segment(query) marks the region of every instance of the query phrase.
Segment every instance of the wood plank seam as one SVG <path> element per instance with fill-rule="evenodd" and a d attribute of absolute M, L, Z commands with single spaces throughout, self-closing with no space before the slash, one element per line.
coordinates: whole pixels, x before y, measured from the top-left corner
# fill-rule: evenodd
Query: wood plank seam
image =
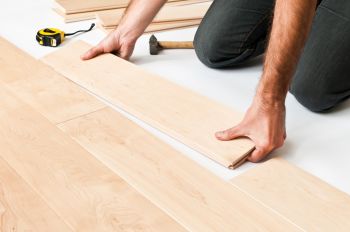
<path fill-rule="evenodd" d="M 7 86 L 13 92 L 23 100 L 34 108 L 55 124 L 104 107 L 93 95 L 85 93 L 85 91 L 77 86 L 69 78 L 64 78 L 50 67 L 35 59 L 0 37 L 0 50 L 5 54 L 12 54 L 5 57 L 0 58 L 0 68 L 3 75 L 0 82 Z M 57 104 L 56 99 L 60 99 L 61 104 Z M 14 68 L 20 66 L 21 68 Z"/>
<path fill-rule="evenodd" d="M 97 111 L 103 110 L 107 108 L 108 108 L 108 106 L 104 106 L 100 108 L 87 113 L 81 115 L 77 115 L 77 116 L 66 120 L 58 123 L 55 123 L 56 126 L 59 126 L 73 120 L 77 119 L 81 117 L 83 117 L 92 113 L 99 112 Z M 78 85 L 77 87 L 79 87 Z"/>
<path fill-rule="evenodd" d="M 295 226 L 302 231 L 306 232 L 306 230 L 284 215 L 280 213 L 280 212 L 273 208 L 268 205 L 262 201 L 253 196 L 252 194 L 248 192 L 231 182 L 227 183 L 230 184 L 234 186 L 234 187 L 248 196 L 255 201 L 262 205 L 266 208 L 272 211 L 277 215 L 278 215 Z"/>
<path fill-rule="evenodd" d="M 81 118 L 72 121 L 60 126 L 60 128 L 68 134 L 72 136 L 72 138 L 84 147 L 89 151 L 99 160 L 112 170 L 119 175 L 126 181 L 140 191 L 149 199 L 155 204 L 159 205 L 164 209 L 164 202 L 160 201 L 159 200 L 159 204 L 155 203 L 155 199 L 149 191 L 157 193 L 159 185 L 163 183 L 161 180 L 164 178 L 171 181 L 168 177 L 161 177 L 162 175 L 159 176 L 160 180 L 159 181 L 157 176 L 154 180 L 155 185 L 152 187 L 154 190 L 149 189 L 145 191 L 146 190 L 140 187 L 140 183 L 134 179 L 138 174 L 136 172 L 141 172 L 141 170 L 137 171 L 129 165 L 128 167 L 123 167 L 122 160 L 116 155 L 117 151 L 112 149 L 112 147 L 107 147 L 105 151 L 104 149 L 98 150 L 105 146 L 99 142 L 104 141 L 101 143 L 109 143 L 109 141 L 114 140 L 116 141 L 116 144 L 122 144 L 122 146 L 128 146 L 130 150 L 130 155 L 139 157 L 141 158 L 137 151 L 129 147 L 128 144 L 132 144 L 136 143 L 132 139 L 125 135 L 126 141 L 120 141 L 120 135 L 117 135 L 110 131 L 107 121 L 110 119 L 109 122 L 119 122 L 120 125 L 125 125 L 127 128 L 120 128 L 116 125 L 114 126 L 115 132 L 120 131 L 123 135 L 125 131 L 132 131 L 138 134 L 144 129 L 139 128 L 137 131 L 134 125 L 129 129 L 127 124 L 134 124 L 129 120 L 125 118 L 120 123 L 119 115 L 116 119 L 113 115 L 117 115 L 119 114 L 110 109 L 106 109 L 108 110 L 103 110 L 90 115 L 87 115 Z M 200 175 L 208 172 L 198 165 L 194 165 L 194 162 L 187 158 L 182 154 L 177 155 L 176 156 L 177 152 L 173 154 L 169 154 L 170 157 L 176 158 L 176 161 L 182 161 L 178 163 L 174 161 L 168 160 L 169 163 L 162 165 L 162 162 L 158 163 L 162 168 L 166 168 L 169 173 L 170 177 L 177 179 L 185 173 L 189 171 L 182 162 L 190 163 L 192 168 L 193 176 L 196 176 L 196 172 Z M 258 205 L 264 208 L 264 212 L 269 212 L 273 213 L 276 217 L 274 218 L 280 218 L 287 223 L 300 231 L 299 227 L 296 226 L 289 221 L 269 209 L 262 205 L 253 198 L 252 198 L 233 186 L 226 182 L 221 180 L 220 183 L 222 182 L 226 190 L 230 190 L 230 188 L 243 196 L 250 198 L 243 201 L 249 204 Z M 148 171 L 155 172 L 150 170 L 151 164 L 153 167 L 152 161 L 147 157 L 138 160 L 141 162 L 147 160 L 147 161 L 142 163 L 142 169 L 146 173 L 150 172 Z M 220 179 L 211 173 L 209 178 L 206 173 L 204 178 L 209 184 L 213 181 L 217 183 L 211 178 Z M 109 115 L 107 119 L 96 117 L 98 118 L 93 117 L 96 115 Z M 182 168 L 177 170 L 178 174 L 173 173 L 175 176 L 170 175 L 176 168 L 177 165 Z M 124 158 L 128 157 L 128 150 L 123 151 L 119 156 L 124 154 Z M 81 128 L 82 136 L 87 139 L 79 140 L 79 135 L 80 127 Z M 143 183 L 148 180 L 147 176 L 138 179 L 143 179 L 142 182 Z M 148 138 L 154 136 L 147 136 L 147 139 L 143 138 L 145 143 L 149 143 Z M 148 155 L 152 158 L 155 154 L 151 154 L 149 150 L 147 150 Z M 92 138 L 88 136 L 84 137 L 85 133 L 89 134 L 94 135 Z M 88 124 L 90 128 L 95 128 L 90 130 L 84 127 Z M 159 152 L 163 153 L 165 152 L 162 147 Z M 206 190 L 203 192 L 212 192 L 212 190 Z M 215 201 L 222 201 L 218 198 L 215 198 Z M 173 212 L 169 215 L 176 217 Z M 219 191 L 224 195 L 225 195 L 225 191 Z M 149 146 L 154 146 L 152 141 Z M 194 182 L 195 183 L 202 185 L 197 181 Z M 201 198 L 206 198 L 204 194 Z M 99 141 L 94 140 L 95 137 Z M 190 189 L 187 191 L 195 191 Z M 86 141 L 89 145 L 87 147 Z M 98 145 L 96 148 L 94 144 Z M 109 156 L 109 155 L 115 154 L 113 156 Z M 227 221 L 225 224 L 230 222 Z M 134 171 L 136 174 L 133 174 Z M 190 182 L 195 181 L 191 180 Z M 105 158 L 108 156 L 109 158 Z M 191 229 L 193 230 L 193 226 Z M 166 187 L 167 185 L 163 186 Z"/>
<path fill-rule="evenodd" d="M 68 45 L 50 54 L 42 59 L 46 63 L 78 85 L 86 89 L 115 106 L 126 111 L 152 126 L 164 132 L 179 141 L 207 156 L 221 165 L 235 167 L 255 147 L 251 140 L 241 138 L 227 142 L 218 141 L 214 136 L 215 131 L 227 128 L 241 120 L 241 114 L 221 104 L 158 76 L 150 73 L 130 63 L 110 54 L 106 54 L 89 61 L 80 61 L 79 55 L 92 46 L 80 41 Z M 104 65 L 109 67 L 102 70 L 95 67 L 102 67 Z M 118 88 L 118 95 L 114 90 Z M 108 72 L 103 71 L 108 68 Z"/>
<path fill-rule="evenodd" d="M 235 188 L 248 196 L 254 201 L 255 201 L 259 204 L 263 205 L 266 208 L 270 210 L 298 228 L 299 230 L 307 232 L 304 229 L 276 210 L 272 208 L 268 205 L 254 197 L 253 195 L 241 188 L 237 185 L 232 182 L 227 181 L 229 182 L 228 183 L 226 183 L 231 185 Z M 92 112 L 82 116 L 78 116 L 77 118 L 71 120 L 67 120 L 66 122 L 56 125 L 64 132 L 67 133 L 67 132 L 64 128 L 64 124 L 69 124 L 69 122 L 73 121 L 78 120 L 87 116 L 92 115 L 99 112 L 99 111 L 103 111 L 107 109 L 112 109 L 108 106 L 107 106 L 103 109 L 97 110 L 94 112 Z M 90 153 L 103 163 L 112 171 L 114 172 L 118 175 L 120 175 L 120 172 L 116 172 L 114 168 L 106 163 L 93 153 Z M 158 203 L 153 201 L 151 197 L 150 199 L 146 194 L 145 197 L 158 207 L 162 209 L 164 211 L 169 215 L 171 215 L 171 213 L 167 210 L 162 207 Z M 135 189 L 142 194 L 142 192 L 138 191 L 138 187 L 132 182 L 130 182 L 121 175 L 122 178 L 126 181 Z M 177 218 L 174 218 L 176 221 L 187 229 L 190 230 L 190 228 L 187 228 L 186 225 L 180 223 L 182 222 L 175 219 Z M 78 143 L 80 142 L 73 137 L 71 138 L 75 139 Z M 246 159 L 245 157 L 243 160 Z"/>
<path fill-rule="evenodd" d="M 101 110 L 97 111 L 94 113 L 90 113 L 87 115 L 82 117 L 79 117 L 79 119 L 82 118 L 90 116 L 89 115 L 93 115 L 99 113 L 97 112 L 101 112 L 107 110 L 106 108 L 105 110 Z M 74 121 L 76 120 L 72 120 L 69 122 Z M 239 190 L 236 192 L 241 192 Z M 111 170 L 111 171 L 115 173 L 115 172 Z M 86 150 L 85 147 L 84 150 Z M 165 211 L 168 212 L 170 211 Z M 99 160 L 98 158 L 97 160 Z M 107 166 L 106 164 L 105 166 Z M 248 201 L 250 201 L 249 199 Z M 162 210 L 164 210 L 163 208 Z M 62 76 L 62 78 L 63 78 L 63 77 Z M 58 98 L 58 100 L 59 100 L 59 99 Z M 68 123 L 68 122 L 67 121 L 67 123 Z M 186 158 L 186 160 L 187 160 L 187 159 Z M 109 167 L 109 169 L 110 169 L 110 168 Z M 210 178 L 209 177 L 209 179 L 210 179 Z M 180 181 L 180 183 L 181 183 L 181 182 Z M 130 184 L 130 183 L 129 182 L 129 184 Z M 134 187 L 135 189 L 135 186 Z M 225 189 L 226 189 L 226 188 L 225 187 Z M 244 195 L 244 194 L 243 193 L 243 195 Z M 153 203 L 154 203 L 154 202 L 153 201 Z M 158 204 L 157 203 L 157 205 L 158 205 Z M 262 205 L 262 207 L 263 207 L 263 206 Z"/>
<path fill-rule="evenodd" d="M 26 85 L 20 85 L 20 91 L 13 91 L 3 83 L 0 87 L 0 115 L 2 127 L 0 131 L 0 156 L 15 169 L 19 175 L 29 183 L 32 188 L 37 187 L 37 192 L 41 193 L 42 198 L 50 199 L 53 203 L 48 205 L 52 208 L 56 208 L 61 215 L 69 215 L 74 217 L 65 217 L 72 227 L 93 225 L 101 229 L 109 227 L 110 220 L 121 226 L 131 220 L 135 221 L 135 228 L 155 229 L 168 226 L 175 231 L 181 231 L 185 229 L 145 198 L 113 172 L 65 134 L 52 122 L 47 117 L 33 109 L 32 104 L 37 110 L 46 105 L 38 98 L 33 97 L 37 92 L 25 90 Z M 0 47 L 16 57 L 15 62 L 9 69 L 0 69 L 3 78 L 15 71 L 17 78 L 24 69 L 18 69 L 17 62 L 22 63 L 22 58 L 30 64 L 33 58 L 24 55 L 6 41 L 0 38 Z M 67 206 L 62 206 L 53 194 L 48 194 L 48 189 L 55 189 L 61 183 L 63 178 L 65 182 L 61 191 L 62 197 L 67 196 L 76 200 Z M 98 217 L 91 221 L 85 221 L 100 208 L 92 209 L 95 205 L 90 202 L 97 196 L 96 203 L 109 203 L 107 209 L 115 207 L 113 211 L 109 210 L 104 214 L 107 218 Z M 57 89 L 50 84 L 49 89 L 50 97 L 55 99 L 55 103 L 59 104 L 62 99 L 57 93 Z M 46 170 L 45 174 L 38 177 L 35 160 L 41 157 L 39 161 L 45 163 L 40 168 L 39 173 Z M 126 199 L 117 205 L 119 193 L 117 189 L 128 190 L 128 195 L 119 199 Z M 121 218 L 116 221 L 109 217 L 121 214 L 124 210 L 126 214 L 126 221 Z M 27 91 L 31 100 L 32 105 L 24 101 L 22 91 Z M 95 177 L 88 172 L 82 171 L 88 168 L 101 174 L 100 177 Z M 74 210 L 84 209 L 89 212 L 81 212 L 85 217 L 81 218 L 80 214 L 73 215 Z M 70 81 L 73 85 L 68 85 L 73 93 L 80 88 Z M 56 83 L 61 87 L 61 82 L 67 83 L 65 77 L 61 76 Z M 63 160 L 61 156 L 69 154 L 67 147 L 72 149 L 73 157 L 68 156 Z M 80 100 L 84 100 L 85 91 L 78 91 Z M 76 178 L 89 176 L 90 178 L 78 182 Z M 43 81 L 51 80 L 52 76 L 44 75 Z M 78 201 L 76 197 L 80 190 L 84 193 Z M 84 156 L 83 163 L 73 162 Z M 70 163 L 58 169 L 56 165 L 61 166 L 66 161 Z M 143 210 L 149 210 L 148 214 L 143 214 Z M 84 231 L 89 231 L 95 228 L 91 227 Z M 57 171 L 51 174 L 50 170 Z M 35 72 L 30 74 L 35 77 Z M 22 155 L 27 151 L 28 155 Z M 102 107 L 106 104 L 100 103 Z M 24 112 L 22 117 L 20 112 Z M 33 157 L 28 157 L 30 153 Z M 57 185 L 52 185 L 53 181 Z M 79 186 L 84 188 L 79 190 Z M 132 217 L 128 216 L 128 211 Z M 2 61 L 0 56 L 0 64 Z M 38 82 L 34 84 L 42 84 Z"/>
<path fill-rule="evenodd" d="M 275 157 L 255 167 L 232 179 L 230 183 L 236 186 L 243 191 L 248 193 L 260 201 L 284 215 L 307 231 L 349 231 L 350 227 L 349 216 L 350 218 L 350 196 L 347 194 L 335 188 L 318 178 L 279 157 Z"/>
<path fill-rule="evenodd" d="M 25 139 L 30 139 L 34 136 L 40 136 L 36 134 L 40 131 L 40 133 L 48 133 L 48 131 L 55 132 L 49 134 L 49 142 L 53 141 L 57 143 L 58 140 L 59 142 L 57 146 L 53 144 L 44 144 L 47 146 L 43 146 L 44 141 L 35 140 L 39 145 L 45 149 L 48 147 L 47 149 L 51 150 L 53 154 L 44 156 L 48 158 L 46 158 L 40 161 L 47 161 L 42 166 L 44 170 L 50 169 L 55 166 L 49 163 L 54 161 L 52 155 L 57 152 L 57 155 L 63 155 L 63 149 L 66 154 L 69 150 L 70 146 L 76 149 L 70 150 L 75 153 L 70 160 L 64 160 L 64 162 L 70 161 L 70 165 L 72 165 L 80 169 L 85 170 L 85 172 L 78 172 L 78 178 L 80 173 L 85 177 L 86 175 L 91 177 L 93 176 L 92 172 L 91 175 L 86 168 L 89 167 L 91 172 L 95 171 L 102 175 L 99 177 L 94 177 L 95 180 L 89 179 L 75 184 L 74 180 L 66 177 L 73 177 L 74 173 L 70 174 L 73 170 L 67 169 L 57 170 L 58 167 L 55 168 L 56 172 L 51 173 L 47 173 L 50 177 L 59 173 L 63 171 L 66 175 L 65 176 L 59 175 L 61 178 L 64 177 L 65 181 L 68 181 L 67 187 L 65 187 L 65 191 L 59 193 L 75 198 L 75 202 L 70 202 L 68 209 L 69 208 L 74 209 L 76 213 L 78 213 L 78 209 L 82 207 L 82 208 L 89 209 L 90 212 L 76 214 L 70 213 L 73 217 L 65 217 L 70 220 L 70 224 L 77 230 L 83 226 L 87 226 L 81 224 L 83 219 L 85 219 L 86 224 L 91 213 L 95 214 L 100 210 L 94 209 L 94 205 L 88 204 L 87 200 L 91 201 L 92 200 L 83 195 L 92 194 L 90 197 L 96 198 L 97 203 L 107 204 L 107 208 L 117 204 L 116 209 L 120 207 L 136 207 L 140 207 L 131 202 L 129 203 L 123 202 L 124 205 L 120 206 L 121 201 L 116 200 L 115 194 L 119 193 L 115 190 L 120 190 L 119 184 L 122 183 L 123 189 L 130 185 L 125 182 L 117 175 L 104 165 L 81 146 L 75 142 L 67 136 L 60 130 L 55 126 L 48 121 L 42 116 L 33 110 L 28 106 L 19 100 L 11 94 L 8 94 L 12 91 L 5 91 L 5 88 L 3 87 L 0 92 L 2 97 L 6 96 L 8 98 L 15 101 L 15 104 L 19 104 L 22 106 L 21 109 L 27 109 L 25 117 L 29 117 L 29 120 L 24 120 L 27 118 L 19 117 L 23 121 L 19 123 L 23 126 L 26 122 L 26 121 L 33 122 L 32 120 L 38 121 L 30 127 L 36 127 L 30 135 L 25 137 Z M 11 151 L 11 157 L 9 149 L 5 144 L 11 143 L 13 147 L 14 140 L 6 140 L 1 142 L 2 153 L 0 153 L 1 157 L 5 159 L 8 163 L 11 161 L 10 165 L 18 171 L 22 165 L 31 165 L 27 162 L 30 157 L 26 157 L 19 155 L 24 153 L 22 151 L 15 153 L 19 148 L 15 151 Z M 48 195 L 48 189 L 51 184 L 51 188 L 54 183 L 50 183 L 50 178 L 48 177 L 44 177 L 45 181 L 46 180 L 45 184 L 41 181 L 41 185 L 37 185 L 36 187 L 41 190 L 43 194 L 45 193 L 47 199 L 51 199 L 50 200 L 55 203 L 50 204 L 51 207 L 60 209 L 60 212 L 64 215 L 68 216 L 67 206 L 58 206 L 64 203 L 57 201 L 56 197 L 52 195 L 53 194 Z M 102 230 L 113 231 L 112 229 L 106 230 L 114 225 L 108 221 L 114 219 L 111 216 L 118 212 L 113 211 L 109 212 L 107 209 L 107 221 L 102 218 L 90 218 L 95 220 L 90 222 L 94 227 L 90 229 L 87 228 L 83 231 L 91 231 Z M 34 176 L 33 173 L 38 171 L 34 167 L 29 167 L 26 170 L 22 168 L 22 172 L 19 174 L 24 178 L 25 174 L 28 180 L 32 178 L 27 175 L 29 173 Z M 134 191 L 139 199 L 136 200 L 140 201 L 141 199 L 142 204 L 147 206 L 152 207 L 156 207 L 145 198 L 137 193 L 135 189 L 131 188 L 130 187 L 130 191 Z M 80 155 L 84 156 L 83 162 L 87 165 L 79 165 L 76 159 Z M 39 158 L 42 153 L 41 151 L 35 153 L 32 162 L 36 162 L 34 158 Z M 82 197 L 82 201 L 78 200 L 77 195 L 80 191 L 86 194 L 78 196 Z M 27 143 L 21 144 L 27 148 L 29 148 L 33 145 Z M 89 185 L 90 180 L 92 184 L 97 181 L 100 185 L 95 186 Z M 70 189 L 70 184 L 73 184 L 75 190 L 73 191 L 66 189 Z M 87 190 L 78 188 L 81 183 L 84 187 L 88 188 Z M 11 121 L 19 121 L 12 117 L 7 119 Z M 24 126 L 20 130 L 28 131 L 29 129 Z M 40 126 L 42 124 L 44 128 L 40 128 L 48 130 L 41 130 L 36 126 Z M 102 195 L 101 191 L 103 186 L 103 193 L 106 197 L 101 199 Z M 59 179 L 53 182 L 61 183 L 62 179 Z M 16 130 L 12 136 L 18 137 Z M 35 178 L 31 184 L 34 187 L 32 184 L 36 182 L 37 178 Z M 19 136 L 26 135 L 23 131 Z M 2 121 L 6 115 L 2 115 L 1 117 Z M 163 212 L 158 208 L 154 208 L 155 210 Z M 84 186 L 85 181 L 89 184 L 87 186 Z M 57 157 L 58 161 L 62 159 L 62 157 Z M 63 164 L 59 162 L 56 164 L 60 166 Z M 85 218 L 82 218 L 81 219 L 81 215 L 85 215 Z M 103 199 L 107 202 L 99 202 Z M 53 151 L 54 148 L 58 149 L 58 151 Z M 102 187 L 100 182 L 105 183 Z M 42 123 L 38 123 L 40 118 Z M 173 220 L 169 218 L 169 221 L 173 222 Z M 108 181 L 108 186 L 106 184 L 107 179 Z M 166 215 L 164 214 L 164 217 L 169 217 Z M 65 147 L 67 143 L 69 146 Z M 122 194 L 120 197 L 124 198 Z M 136 217 L 138 215 L 132 214 Z M 37 149 L 35 147 L 31 149 Z M 98 180 L 101 178 L 101 181 Z M 54 139 L 52 140 L 52 136 Z M 45 185 L 47 183 L 49 185 Z M 137 224 L 134 226 L 138 226 Z M 39 177 L 42 178 L 43 176 Z"/>
<path fill-rule="evenodd" d="M 65 218 L 64 218 L 51 206 L 50 202 L 49 202 L 38 192 L 36 188 L 35 189 L 31 183 L 30 183 L 19 174 L 6 160 L 1 157 L 0 158 L 1 162 L 7 164 L 8 168 L 12 170 L 18 177 L 20 177 L 23 182 L 39 197 L 41 201 L 45 203 L 56 216 L 73 232 L 74 230 L 70 223 L 67 222 Z M 0 218 L 0 221 L 1 222 L 1 216 Z M 1 212 L 0 215 L 2 214 Z M 0 226 L 1 228 L 1 223 Z"/>

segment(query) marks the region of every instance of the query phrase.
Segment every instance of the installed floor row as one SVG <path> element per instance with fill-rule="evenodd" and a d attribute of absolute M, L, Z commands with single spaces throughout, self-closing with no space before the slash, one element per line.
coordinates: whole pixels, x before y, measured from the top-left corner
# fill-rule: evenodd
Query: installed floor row
<path fill-rule="evenodd" d="M 78 86 L 39 61 L 33 59 L 1 38 L 0 49 L 9 56 L 0 58 L 0 75 L 1 79 L 0 96 L 0 225 L 1 231 L 197 231 L 278 231 L 327 230 L 331 228 L 337 231 L 349 229 L 349 197 L 305 173 L 280 160 L 274 160 L 248 172 L 229 183 L 220 179 L 173 149 L 88 94 Z M 75 57 L 67 67 L 81 69 L 77 65 L 79 58 Z M 104 56 L 100 62 L 110 60 L 112 56 Z M 72 57 L 80 51 L 70 51 Z M 299 212 L 304 212 L 308 215 L 302 218 Z M 58 56 L 60 62 L 66 58 Z M 286 180 L 295 185 L 286 184 Z M 90 78 L 91 84 L 96 82 Z"/>

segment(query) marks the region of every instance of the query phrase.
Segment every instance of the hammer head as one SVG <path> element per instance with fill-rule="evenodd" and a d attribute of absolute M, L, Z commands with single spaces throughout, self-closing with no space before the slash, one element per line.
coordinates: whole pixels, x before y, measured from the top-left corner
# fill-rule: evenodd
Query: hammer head
<path fill-rule="evenodd" d="M 158 53 L 162 48 L 159 44 L 156 37 L 153 35 L 152 35 L 149 40 L 150 52 L 151 55 L 157 55 Z"/>

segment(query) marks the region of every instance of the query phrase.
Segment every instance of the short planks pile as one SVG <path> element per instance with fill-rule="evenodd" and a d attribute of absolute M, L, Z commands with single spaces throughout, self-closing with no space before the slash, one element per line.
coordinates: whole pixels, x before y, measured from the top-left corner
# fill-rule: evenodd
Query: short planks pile
<path fill-rule="evenodd" d="M 97 18 L 98 24 L 100 28 L 107 32 L 111 31 L 117 26 L 127 7 L 130 1 L 131 0 L 56 0 L 54 10 L 56 12 L 63 17 L 65 22 L 71 22 Z M 211 0 L 168 0 L 159 13 L 150 25 L 145 32 L 150 32 L 195 26 L 199 25 L 202 19 L 212 2 Z"/>
<path fill-rule="evenodd" d="M 97 95 L 112 104 L 176 138 L 180 141 L 225 166 L 236 164 L 253 148 L 251 142 L 244 139 L 233 142 L 218 142 L 212 135 L 213 130 L 240 119 L 241 115 L 229 108 L 158 77 L 112 55 L 107 54 L 85 63 L 79 59 L 80 53 L 91 46 L 80 41 L 57 50 L 39 62 L 0 37 L 0 49 L 6 56 L 0 56 L 0 231 L 27 231 L 31 232 L 64 231 L 350 231 L 350 197 L 307 173 L 280 159 L 272 159 L 229 181 L 224 181 L 149 133 L 89 93 Z"/>

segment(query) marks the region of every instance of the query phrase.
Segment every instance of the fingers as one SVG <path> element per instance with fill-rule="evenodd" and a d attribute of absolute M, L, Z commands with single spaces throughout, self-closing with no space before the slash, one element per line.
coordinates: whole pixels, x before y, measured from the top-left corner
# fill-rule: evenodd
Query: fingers
<path fill-rule="evenodd" d="M 256 146 L 255 149 L 248 158 L 248 160 L 255 163 L 255 162 L 259 162 L 265 158 L 267 156 L 273 151 L 283 146 L 284 142 L 284 137 L 283 139 L 277 140 L 276 141 L 272 140 L 258 143 L 261 146 Z M 257 144 L 257 141 L 254 141 L 254 138 L 253 141 Z"/>
<path fill-rule="evenodd" d="M 93 58 L 103 53 L 104 53 L 104 49 L 103 49 L 102 45 L 98 45 L 94 47 L 89 50 L 84 54 L 81 57 L 82 60 L 88 60 Z"/>
<path fill-rule="evenodd" d="M 254 162 L 255 163 L 260 161 L 268 155 L 268 153 L 265 149 L 257 148 L 251 153 L 251 154 L 248 158 L 248 159 L 250 162 Z"/>
<path fill-rule="evenodd" d="M 109 49 L 108 48 L 106 52 L 105 50 L 103 46 L 104 45 L 97 45 L 89 50 L 84 54 L 81 57 L 82 60 L 88 60 L 96 57 L 97 56 L 109 51 Z M 119 51 L 117 50 L 113 53 L 115 54 L 123 59 L 128 60 L 130 57 L 133 51 L 134 47 L 134 45 L 126 45 L 122 47 L 121 47 Z"/>
<path fill-rule="evenodd" d="M 128 60 L 130 59 L 128 58 L 130 58 L 132 54 L 134 49 L 134 45 L 133 44 L 130 44 L 122 46 L 119 52 L 118 56 L 123 59 Z"/>
<path fill-rule="evenodd" d="M 220 131 L 215 134 L 216 138 L 223 141 L 227 141 L 232 140 L 239 137 L 244 136 L 242 132 L 241 131 L 240 127 L 236 126 L 238 127 L 235 127 L 228 129 L 224 131 Z"/>

